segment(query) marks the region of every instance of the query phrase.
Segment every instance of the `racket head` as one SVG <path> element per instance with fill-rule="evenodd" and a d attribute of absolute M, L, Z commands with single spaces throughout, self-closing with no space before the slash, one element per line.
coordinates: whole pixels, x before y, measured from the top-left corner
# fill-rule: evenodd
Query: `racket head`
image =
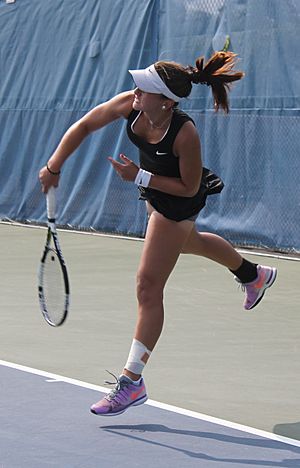
<path fill-rule="evenodd" d="M 48 242 L 45 248 L 40 264 L 38 276 L 38 289 L 40 308 L 43 315 L 48 324 L 52 326 L 57 327 L 63 324 L 67 317 L 69 306 L 69 297 L 70 293 L 68 275 L 66 267 L 60 251 L 50 247 Z M 48 239 L 50 235 L 48 231 Z"/>

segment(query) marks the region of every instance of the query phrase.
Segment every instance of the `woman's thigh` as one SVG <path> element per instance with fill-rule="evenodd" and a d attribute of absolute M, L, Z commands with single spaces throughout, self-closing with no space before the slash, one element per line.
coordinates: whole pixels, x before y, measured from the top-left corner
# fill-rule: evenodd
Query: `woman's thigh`
<path fill-rule="evenodd" d="M 149 207 L 148 211 L 149 215 L 149 220 L 142 254 L 139 269 L 139 274 L 153 283 L 163 286 L 167 280 L 175 265 L 183 247 L 193 228 L 194 224 L 192 221 L 186 220 L 179 222 L 173 221 L 166 218 L 162 215 Z"/>

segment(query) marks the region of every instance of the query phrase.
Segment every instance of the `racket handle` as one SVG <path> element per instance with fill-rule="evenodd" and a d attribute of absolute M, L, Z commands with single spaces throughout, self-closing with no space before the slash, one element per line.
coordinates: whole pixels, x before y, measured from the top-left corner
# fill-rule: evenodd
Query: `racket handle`
<path fill-rule="evenodd" d="M 56 188 L 52 186 L 51 186 L 48 191 L 46 195 L 47 210 L 47 214 L 48 220 L 55 220 L 56 214 Z"/>

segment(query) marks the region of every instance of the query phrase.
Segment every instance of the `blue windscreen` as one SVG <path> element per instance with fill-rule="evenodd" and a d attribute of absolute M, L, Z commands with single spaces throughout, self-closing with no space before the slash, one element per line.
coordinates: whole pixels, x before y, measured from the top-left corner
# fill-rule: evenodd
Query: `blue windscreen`
<path fill-rule="evenodd" d="M 237 245 L 260 247 L 291 252 L 300 250 L 300 186 L 298 182 L 300 145 L 300 85 L 299 38 L 300 2 L 275 0 L 95 0 L 16 0 L 13 4 L 0 3 L 0 123 L 1 127 L 0 150 L 0 218 L 41 224 L 46 221 L 45 202 L 38 180 L 39 169 L 45 164 L 69 126 L 91 109 L 122 91 L 134 88 L 128 69 L 143 68 L 158 60 L 174 60 L 186 65 L 193 64 L 198 56 L 203 55 L 208 59 L 213 51 L 223 48 L 226 38 L 230 37 L 230 48 L 240 56 L 238 67 L 246 73 L 245 79 L 233 86 L 230 96 L 230 115 L 214 113 L 210 89 L 206 86 L 195 85 L 189 98 L 181 102 L 180 107 L 192 116 L 200 133 L 204 164 L 223 178 L 225 187 L 221 195 L 211 196 L 197 220 L 197 227 L 201 230 L 216 232 Z M 138 162 L 138 151 L 128 140 L 125 129 L 126 121 L 119 120 L 89 136 L 63 166 L 59 190 L 59 223 L 73 228 L 138 236 L 144 235 L 147 220 L 144 203 L 139 200 L 136 185 L 120 180 L 107 160 L 109 155 L 117 159 L 121 152 Z"/>

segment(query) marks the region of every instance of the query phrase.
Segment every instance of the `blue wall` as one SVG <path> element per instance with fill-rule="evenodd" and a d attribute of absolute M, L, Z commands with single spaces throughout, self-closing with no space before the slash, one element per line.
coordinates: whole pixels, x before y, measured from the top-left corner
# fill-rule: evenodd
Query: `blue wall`
<path fill-rule="evenodd" d="M 284 0 L 138 0 L 18 0 L 13 4 L 0 3 L 0 218 L 45 223 L 45 201 L 39 187 L 38 171 L 47 160 L 69 126 L 94 106 L 133 86 L 127 69 L 144 67 L 159 59 L 169 59 L 192 65 L 197 56 L 204 55 L 208 58 L 213 51 L 222 48 L 227 34 L 231 40 L 230 49 L 240 55 L 239 68 L 246 72 L 246 78 L 234 87 L 230 97 L 231 111 L 228 116 L 213 113 L 209 87 L 195 86 L 190 97 L 182 102 L 181 108 L 189 112 L 196 122 L 201 136 L 204 163 L 222 176 L 226 186 L 221 195 L 211 197 L 197 221 L 199 229 L 217 232 L 238 245 L 248 245 L 288 251 L 300 251 L 300 186 L 298 182 L 300 146 L 300 69 L 299 58 L 300 28 L 300 2 Z M 139 201 L 136 187 L 120 180 L 112 170 L 107 157 L 118 157 L 120 151 L 137 161 L 137 152 L 127 139 L 124 121 L 118 121 L 90 136 L 64 166 L 60 186 L 59 223 L 73 227 L 142 236 L 146 225 L 145 205 Z"/>

